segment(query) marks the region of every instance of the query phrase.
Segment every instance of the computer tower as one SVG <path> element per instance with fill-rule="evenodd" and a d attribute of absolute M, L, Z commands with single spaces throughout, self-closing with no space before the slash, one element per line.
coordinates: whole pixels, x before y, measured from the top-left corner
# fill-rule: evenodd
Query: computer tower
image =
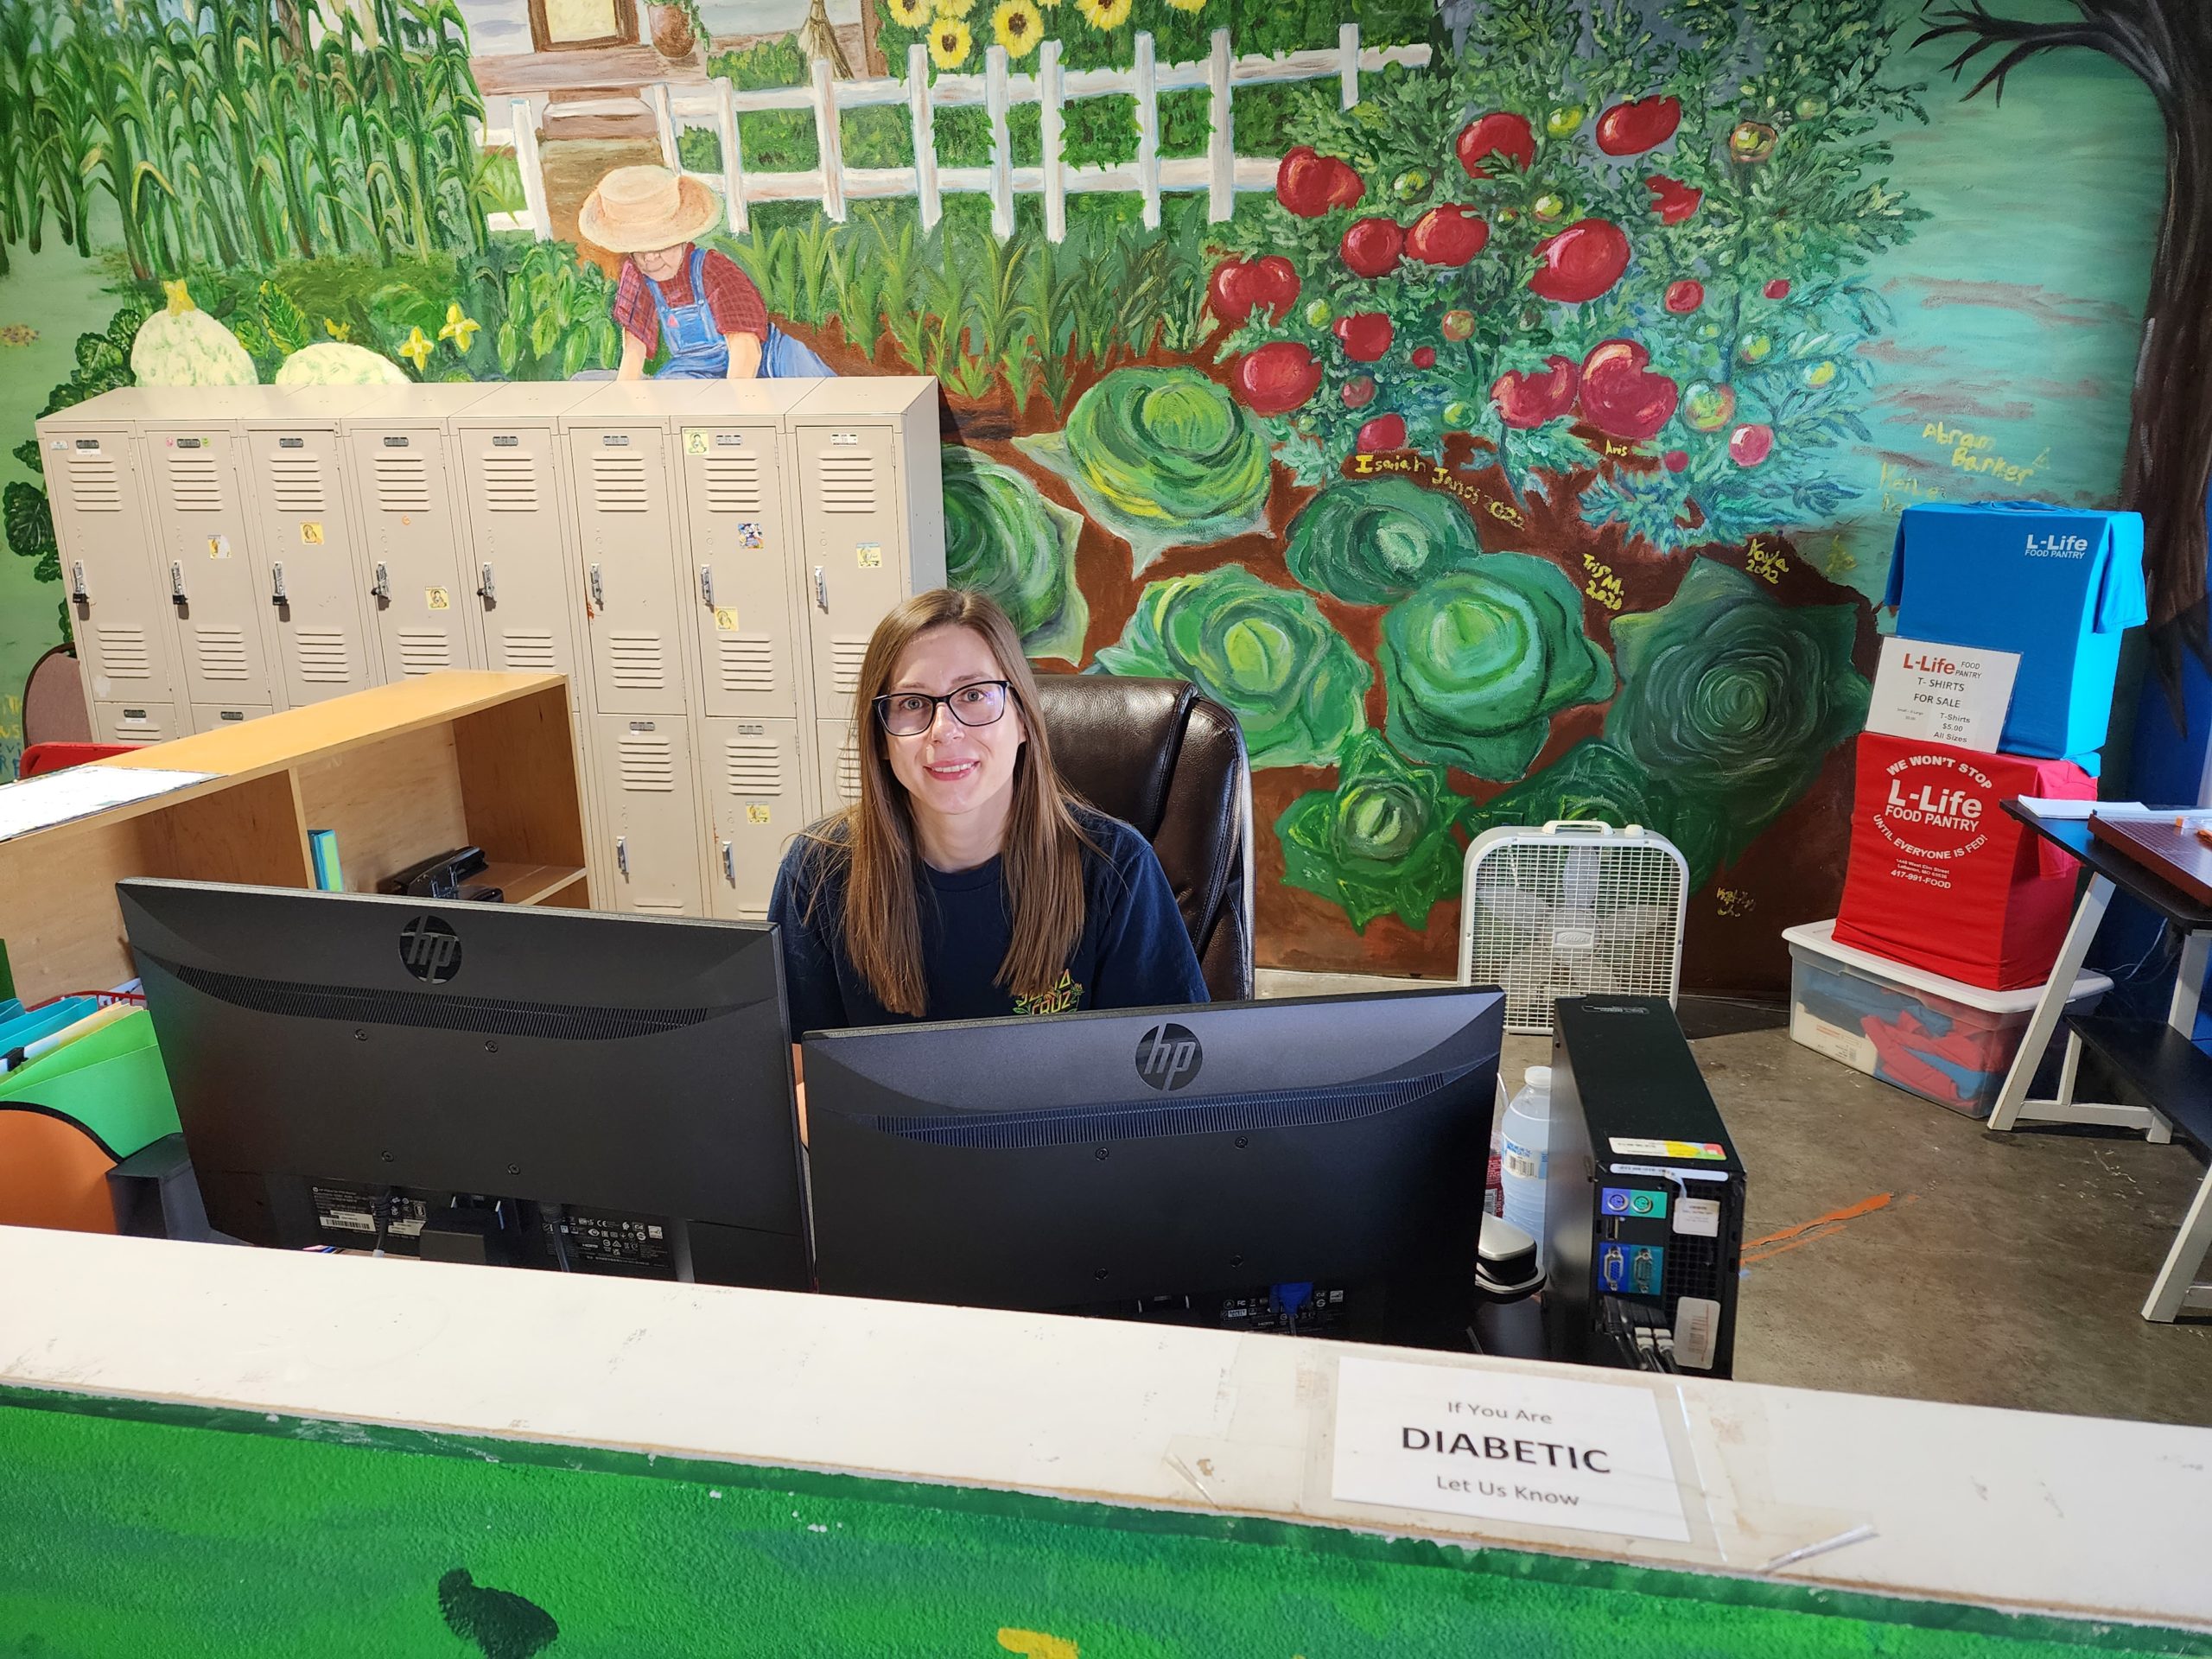
<path fill-rule="evenodd" d="M 1593 995 L 1558 999 L 1554 1031 L 1546 1195 L 1547 1287 L 1543 1300 L 1547 1356 L 1565 1362 L 1719 1376 L 1732 1375 L 1746 1174 L 1667 998 Z"/>

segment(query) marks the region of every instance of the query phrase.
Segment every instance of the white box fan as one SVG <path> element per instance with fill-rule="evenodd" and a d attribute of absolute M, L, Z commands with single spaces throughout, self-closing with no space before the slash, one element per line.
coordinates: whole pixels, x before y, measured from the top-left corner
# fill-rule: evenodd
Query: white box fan
<path fill-rule="evenodd" d="M 1458 976 L 1462 984 L 1499 986 L 1505 993 L 1505 1029 L 1526 1035 L 1552 1032 L 1555 998 L 1607 993 L 1676 997 L 1688 886 L 1686 861 L 1670 841 L 1636 825 L 1618 828 L 1595 821 L 1553 821 L 1540 828 L 1499 827 L 1478 835 L 1465 853 Z"/>

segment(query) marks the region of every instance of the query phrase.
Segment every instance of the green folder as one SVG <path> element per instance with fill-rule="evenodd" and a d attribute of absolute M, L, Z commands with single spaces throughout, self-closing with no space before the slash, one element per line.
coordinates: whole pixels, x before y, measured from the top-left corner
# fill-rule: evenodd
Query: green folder
<path fill-rule="evenodd" d="M 149 1016 L 143 1007 L 0 1077 L 0 1109 L 40 1109 L 76 1124 L 119 1161 L 181 1127 Z"/>

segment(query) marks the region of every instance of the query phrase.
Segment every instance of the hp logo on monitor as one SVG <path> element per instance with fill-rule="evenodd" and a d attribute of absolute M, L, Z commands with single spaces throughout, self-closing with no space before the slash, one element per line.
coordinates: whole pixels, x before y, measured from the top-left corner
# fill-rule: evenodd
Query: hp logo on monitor
<path fill-rule="evenodd" d="M 1173 1092 L 1188 1086 L 1198 1077 L 1203 1063 L 1203 1049 L 1194 1033 L 1180 1024 L 1165 1023 L 1150 1027 L 1139 1040 L 1135 1061 L 1140 1076 L 1148 1086 L 1164 1092 Z"/>
<path fill-rule="evenodd" d="M 457 976 L 461 962 L 461 943 L 451 926 L 435 916 L 420 915 L 411 919 L 402 930 L 399 948 L 400 960 L 412 976 L 430 984 L 444 984 Z"/>

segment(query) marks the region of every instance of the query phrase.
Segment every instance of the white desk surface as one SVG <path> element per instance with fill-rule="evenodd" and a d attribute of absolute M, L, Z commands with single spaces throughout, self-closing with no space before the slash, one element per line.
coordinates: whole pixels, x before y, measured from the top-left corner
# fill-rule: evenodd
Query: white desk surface
<path fill-rule="evenodd" d="M 1011 1491 L 1157 1509 L 1212 1511 L 1733 1573 L 2036 1612 L 2212 1630 L 2212 1431 L 1366 1348 L 1325 1342 L 708 1287 L 0 1228 L 0 1384 Z M 1700 1539 L 1686 1546 L 1360 1506 L 1329 1496 L 1335 1363 L 1345 1353 L 1618 1382 L 1655 1394 Z"/>

